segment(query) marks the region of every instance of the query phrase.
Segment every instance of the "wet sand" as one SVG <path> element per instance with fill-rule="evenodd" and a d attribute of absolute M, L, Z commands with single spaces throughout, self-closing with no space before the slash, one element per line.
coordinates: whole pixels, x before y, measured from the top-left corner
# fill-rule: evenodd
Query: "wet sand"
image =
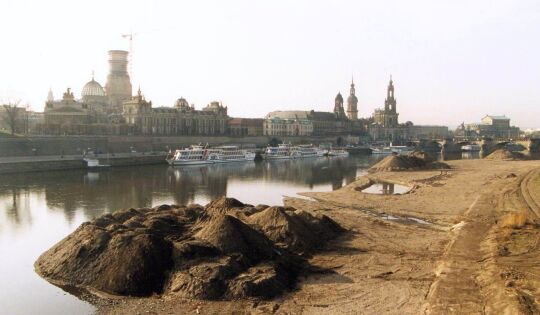
<path fill-rule="evenodd" d="M 468 314 L 472 313 L 503 314 L 537 314 L 540 308 L 540 225 L 532 223 L 540 217 L 540 161 L 511 161 L 460 160 L 448 162 L 453 169 L 445 171 L 383 172 L 368 175 L 337 191 L 325 193 L 304 193 L 315 200 L 300 198 L 286 198 L 285 205 L 326 214 L 350 231 L 330 242 L 325 250 L 310 258 L 310 263 L 325 272 L 311 272 L 302 278 L 296 290 L 271 301 L 244 300 L 240 301 L 205 301 L 152 297 L 99 301 L 99 314 L 268 314 Z M 408 193 L 400 195 L 380 195 L 363 193 L 359 191 L 370 180 L 383 180 L 412 187 Z M 509 213 L 525 212 L 528 217 L 527 223 L 517 227 L 504 226 L 502 219 Z M 430 223 L 417 222 L 409 218 L 420 219 Z"/>

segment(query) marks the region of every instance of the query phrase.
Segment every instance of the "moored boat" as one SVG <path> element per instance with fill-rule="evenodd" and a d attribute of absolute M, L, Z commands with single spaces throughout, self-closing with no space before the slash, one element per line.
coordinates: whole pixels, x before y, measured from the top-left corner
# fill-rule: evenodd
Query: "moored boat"
<path fill-rule="evenodd" d="M 311 157 L 321 157 L 325 155 L 326 151 L 326 150 L 323 149 L 312 145 L 299 145 L 295 147 L 294 147 L 296 151 L 300 153 L 300 157 L 304 158 Z"/>
<path fill-rule="evenodd" d="M 269 145 L 265 151 L 265 156 L 264 154 L 265 159 L 269 160 L 278 159 L 290 159 L 300 157 L 300 153 L 293 149 L 293 146 L 289 144 L 278 144 L 277 148 Z"/>
<path fill-rule="evenodd" d="M 199 165 L 219 163 L 224 163 L 246 161 L 252 161 L 256 158 L 256 153 L 240 149 L 236 146 L 224 146 L 213 148 L 209 148 L 198 145 L 194 145 L 184 149 L 176 150 L 174 154 L 166 159 L 169 164 L 174 166 L 191 165 Z"/>
<path fill-rule="evenodd" d="M 84 160 L 82 161 L 86 162 L 88 168 L 94 169 L 99 168 L 103 168 L 110 167 L 110 165 L 106 164 L 100 164 L 99 160 L 96 158 L 92 158 L 86 157 L 82 159 Z"/>
<path fill-rule="evenodd" d="M 166 159 L 169 164 L 174 166 L 189 165 L 193 165 L 212 164 L 213 162 L 208 159 L 208 149 L 202 146 L 198 145 L 194 145 L 184 149 L 176 150 L 174 154 Z"/>
<path fill-rule="evenodd" d="M 214 163 L 226 163 L 230 162 L 251 161 L 255 159 L 256 153 L 245 150 L 240 149 L 236 146 L 222 146 L 214 148 L 208 150 L 208 159 Z"/>
<path fill-rule="evenodd" d="M 269 160 L 278 159 L 294 159 L 314 157 L 321 157 L 325 155 L 326 150 L 310 145 L 303 145 L 293 146 L 290 144 L 280 144 L 276 147 L 269 146 L 265 151 L 265 159 Z"/>

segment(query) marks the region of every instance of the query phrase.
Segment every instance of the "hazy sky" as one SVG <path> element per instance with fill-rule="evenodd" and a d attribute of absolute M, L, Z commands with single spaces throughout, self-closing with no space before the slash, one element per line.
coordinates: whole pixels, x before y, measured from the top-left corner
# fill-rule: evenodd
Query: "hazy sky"
<path fill-rule="evenodd" d="M 109 0 L 75 1 L 0 0 L 0 37 L 2 41 L 0 52 L 0 98 L 19 98 L 41 111 L 50 86 L 57 98 L 70 86 L 77 97 L 94 70 L 97 81 L 104 85 L 108 70 L 107 53 L 109 49 L 129 49 L 128 43 L 120 34 L 134 32 L 133 78 L 134 92 L 139 84 L 145 95 L 156 105 L 172 106 L 175 100 L 182 96 L 199 108 L 216 99 L 228 105 L 230 116 L 261 117 L 271 110 L 287 109 L 332 110 L 335 96 L 339 90 L 346 98 L 352 74 L 356 84 L 360 115 L 366 117 L 383 104 L 389 76 L 393 76 L 396 88 L 397 106 L 402 122 L 410 120 L 417 124 L 444 124 L 454 126 L 462 122 L 476 122 L 486 114 L 506 114 L 519 127 L 540 127 L 540 0 L 500 1 L 492 0 L 402 1 L 271 0 L 217 1 L 117 1 Z"/>

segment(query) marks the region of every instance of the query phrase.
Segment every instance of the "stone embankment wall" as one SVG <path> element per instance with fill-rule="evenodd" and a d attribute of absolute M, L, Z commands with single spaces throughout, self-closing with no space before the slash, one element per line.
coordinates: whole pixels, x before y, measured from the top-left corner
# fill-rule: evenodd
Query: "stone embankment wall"
<path fill-rule="evenodd" d="M 8 161 L 0 161 L 0 174 L 17 173 L 26 172 L 63 170 L 74 169 L 83 169 L 87 168 L 86 162 L 83 161 L 82 156 L 67 156 L 63 157 L 59 156 L 53 157 L 40 157 L 20 159 L 13 158 Z M 150 165 L 148 164 L 165 164 L 166 154 L 144 155 L 140 155 L 120 154 L 122 155 L 113 157 L 104 155 L 98 156 L 99 163 L 116 167 L 117 166 Z"/>
<path fill-rule="evenodd" d="M 239 145 L 245 147 L 265 147 L 269 142 L 272 137 L 213 137 L 199 136 L 165 137 L 123 136 L 114 136 L 92 137 L 83 136 L 47 137 L 44 136 L 40 137 L 0 138 L 0 157 L 27 156 L 64 155 L 80 155 L 89 148 L 101 150 L 101 152 L 118 153 L 130 152 L 134 150 L 138 152 L 151 152 L 166 151 L 199 143 L 213 145 Z M 280 141 L 289 142 L 294 144 L 309 143 L 317 144 L 322 143 L 335 143 L 338 137 L 277 137 Z"/>

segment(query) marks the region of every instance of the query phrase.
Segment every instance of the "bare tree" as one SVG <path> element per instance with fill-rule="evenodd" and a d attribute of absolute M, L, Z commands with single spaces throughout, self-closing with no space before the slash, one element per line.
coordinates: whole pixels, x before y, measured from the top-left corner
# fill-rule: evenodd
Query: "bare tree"
<path fill-rule="evenodd" d="M 17 124 L 19 119 L 20 111 L 19 105 L 21 101 L 10 101 L 1 105 L 0 110 L 0 115 L 2 120 L 9 128 L 11 132 L 11 135 L 14 135 L 17 128 Z"/>

